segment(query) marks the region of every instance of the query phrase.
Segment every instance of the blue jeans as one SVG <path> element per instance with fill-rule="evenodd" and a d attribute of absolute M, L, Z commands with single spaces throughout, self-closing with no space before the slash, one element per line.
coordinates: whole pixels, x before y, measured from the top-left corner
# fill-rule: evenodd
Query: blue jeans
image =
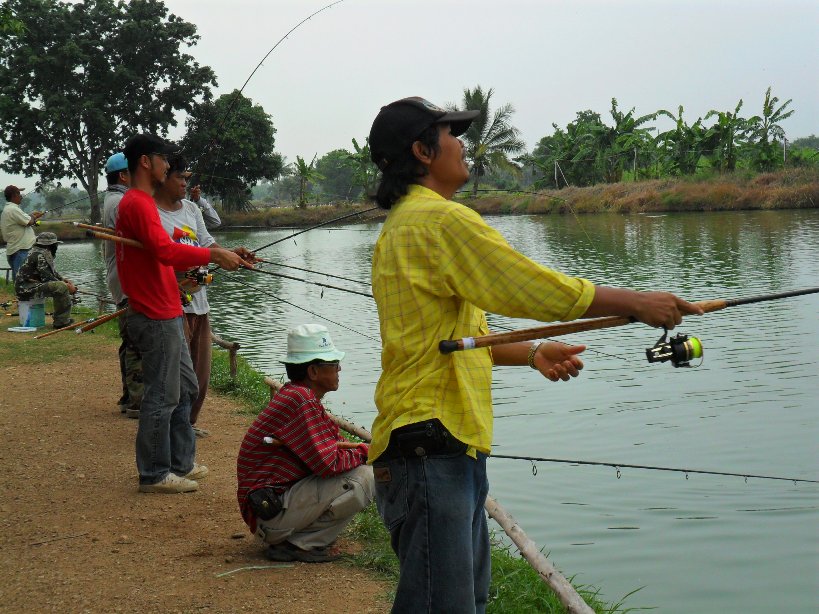
<path fill-rule="evenodd" d="M 391 536 L 391 543 L 400 563 L 400 576 L 392 612 L 398 614 L 440 613 L 453 614 L 483 614 L 488 598 L 491 569 L 489 538 L 484 505 L 488 491 L 485 455 L 479 453 L 477 460 L 461 453 L 413 458 L 399 458 L 374 464 L 377 506 L 382 519 Z"/>
<path fill-rule="evenodd" d="M 25 261 L 29 253 L 28 249 L 23 250 L 19 250 L 11 255 L 7 255 L 7 260 L 11 269 L 12 273 L 12 282 L 16 277 L 16 275 L 19 269 Z"/>
<path fill-rule="evenodd" d="M 136 459 L 140 484 L 154 484 L 163 480 L 169 472 L 184 476 L 193 469 L 195 456 L 195 436 L 189 420 L 191 405 L 198 394 L 198 384 L 183 331 L 182 317 L 165 320 L 154 320 L 142 314 L 130 310 L 126 312 L 129 337 L 141 355 L 144 390 L 136 439 Z"/>

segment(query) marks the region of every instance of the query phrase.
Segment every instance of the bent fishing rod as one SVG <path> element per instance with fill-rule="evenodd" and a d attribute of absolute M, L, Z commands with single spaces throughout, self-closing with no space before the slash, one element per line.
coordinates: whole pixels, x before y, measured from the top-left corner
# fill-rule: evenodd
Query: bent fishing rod
<path fill-rule="evenodd" d="M 449 354 L 453 352 L 552 337 L 574 333 L 616 327 L 636 322 L 636 318 L 629 316 L 608 316 L 564 323 L 560 323 L 502 333 L 491 334 L 479 337 L 467 337 L 455 340 L 443 340 L 439 342 L 439 351 L 443 354 Z M 655 345 L 645 351 L 649 362 L 662 362 L 671 361 L 674 367 L 688 367 L 691 359 L 702 358 L 702 344 L 698 338 L 681 334 L 666 340 L 667 330 Z M 725 308 L 819 293 L 819 287 L 734 299 L 716 299 L 701 301 L 694 303 L 708 313 L 721 310 Z"/>
<path fill-rule="evenodd" d="M 594 466 L 604 466 L 614 468 L 617 472 L 617 479 L 621 477 L 621 468 L 685 473 L 687 479 L 689 474 L 696 474 L 713 475 L 734 477 L 750 478 L 785 481 L 796 483 L 819 483 L 819 480 L 762 475 L 747 473 L 739 473 L 719 471 L 678 468 L 597 461 L 590 461 L 550 458 L 508 455 L 491 454 L 490 458 L 494 458 L 531 461 L 534 475 L 538 474 L 534 462 L 541 462 Z"/>

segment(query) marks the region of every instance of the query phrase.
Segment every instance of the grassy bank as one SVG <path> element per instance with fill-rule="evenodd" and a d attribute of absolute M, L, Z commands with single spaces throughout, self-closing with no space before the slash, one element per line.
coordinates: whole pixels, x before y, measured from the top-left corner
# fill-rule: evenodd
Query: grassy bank
<path fill-rule="evenodd" d="M 322 223 L 358 211 L 363 212 L 368 209 L 375 207 L 375 203 L 347 203 L 338 205 L 315 205 L 303 208 L 295 207 L 281 207 L 259 208 L 253 211 L 245 212 L 228 212 L 220 214 L 223 223 L 222 227 L 253 227 L 262 228 L 304 226 L 310 226 Z M 383 218 L 387 212 L 379 210 L 365 212 L 347 219 L 342 223 L 360 223 L 364 221 Z"/>
<path fill-rule="evenodd" d="M 492 560 L 492 579 L 490 589 L 490 601 L 487 612 L 499 614 L 527 614 L 533 612 L 550 612 L 559 613 L 565 611 L 554 593 L 542 582 L 537 573 L 512 549 L 493 537 Z M 358 514 L 347 530 L 347 535 L 362 545 L 362 549 L 353 558 L 353 563 L 380 574 L 393 583 L 397 583 L 398 573 L 398 562 L 390 546 L 389 537 L 373 504 L 365 512 Z M 264 376 L 253 369 L 242 356 L 238 357 L 238 369 L 235 381 L 230 378 L 228 353 L 223 350 L 214 350 L 211 383 L 212 388 L 241 401 L 247 414 L 256 415 L 267 403 L 269 396 L 269 387 L 263 382 Z M 597 613 L 624 612 L 621 601 L 615 604 L 607 604 L 598 598 L 598 590 L 593 587 L 574 584 L 578 591 Z"/>
<path fill-rule="evenodd" d="M 559 190 L 544 190 L 534 194 L 515 193 L 493 194 L 460 200 L 482 214 L 545 214 L 614 212 L 618 213 L 781 209 L 819 208 L 819 171 L 811 169 L 796 169 L 782 172 L 753 175 L 737 174 L 699 178 L 666 179 L 599 185 L 581 188 L 569 187 Z"/>

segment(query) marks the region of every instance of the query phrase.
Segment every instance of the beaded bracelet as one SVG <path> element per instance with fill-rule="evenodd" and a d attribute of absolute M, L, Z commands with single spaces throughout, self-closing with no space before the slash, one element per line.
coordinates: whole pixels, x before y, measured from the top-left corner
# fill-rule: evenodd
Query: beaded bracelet
<path fill-rule="evenodd" d="M 543 342 L 538 342 L 531 345 L 528 353 L 528 357 L 527 361 L 530 368 L 537 370 L 537 368 L 534 363 L 535 353 L 536 355 L 537 350 L 542 343 Z"/>

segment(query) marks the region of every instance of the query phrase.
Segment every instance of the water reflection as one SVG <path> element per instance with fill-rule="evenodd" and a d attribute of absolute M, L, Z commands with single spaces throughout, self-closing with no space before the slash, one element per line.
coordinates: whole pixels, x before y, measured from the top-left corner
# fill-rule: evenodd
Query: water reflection
<path fill-rule="evenodd" d="M 661 332 L 635 325 L 562 337 L 608 355 L 586 352 L 583 376 L 575 382 L 551 384 L 527 369 L 497 368 L 494 379 L 496 449 L 499 453 L 815 478 L 819 460 L 819 421 L 815 410 L 819 389 L 819 295 L 738 307 L 686 320 L 679 330 L 701 337 L 705 349 L 703 366 L 689 370 L 645 363 L 644 349 L 655 343 Z M 812 486 L 711 476 L 684 477 L 630 469 L 618 476 L 613 469 L 536 463 L 537 476 L 525 462 L 496 459 L 489 462 L 492 491 L 559 566 L 583 582 L 602 585 L 605 597 L 614 600 L 640 586 L 645 586 L 626 606 L 660 606 L 663 612 L 741 611 L 746 612 L 811 611 L 817 596 L 815 571 L 819 565 L 819 534 L 809 529 L 819 521 L 819 489 Z M 819 278 L 819 211 L 672 214 L 661 216 L 580 216 L 580 223 L 568 216 L 498 217 L 489 219 L 515 246 L 542 263 L 602 283 L 647 289 L 669 289 L 693 300 L 747 296 L 816 285 Z M 252 273 L 220 273 L 209 294 L 215 331 L 242 344 L 242 353 L 263 372 L 281 376 L 286 330 L 295 324 L 322 320 L 305 309 L 349 327 L 344 329 L 325 321 L 339 347 L 347 351 L 340 390 L 327 397 L 329 408 L 369 427 L 374 415 L 372 396 L 381 363 L 377 313 L 371 299 Z M 378 224 L 361 224 L 345 230 L 317 230 L 273 246 L 262 254 L 270 260 L 367 281 Z M 70 279 L 103 290 L 102 261 L 94 246 L 66 244 L 58 254 L 58 266 Z M 286 231 L 216 233 L 220 244 L 258 246 L 290 234 Z M 519 328 L 538 324 L 492 315 L 489 326 Z"/>

